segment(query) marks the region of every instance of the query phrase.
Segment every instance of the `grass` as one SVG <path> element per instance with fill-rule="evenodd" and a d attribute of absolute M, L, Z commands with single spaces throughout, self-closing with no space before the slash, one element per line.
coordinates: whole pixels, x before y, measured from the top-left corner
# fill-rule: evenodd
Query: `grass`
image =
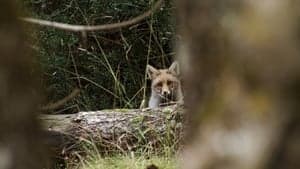
<path fill-rule="evenodd" d="M 156 166 L 160 169 L 174 169 L 178 168 L 178 162 L 179 160 L 177 156 L 179 151 L 173 147 L 168 143 L 164 144 L 158 152 L 153 151 L 153 150 L 146 147 L 141 147 L 137 150 L 133 151 L 126 151 L 111 153 L 104 153 L 99 151 L 99 147 L 97 147 L 95 141 L 84 140 L 84 143 L 81 151 L 73 153 L 73 157 L 66 159 L 64 167 L 57 167 L 61 169 L 63 168 L 66 169 L 145 169 L 152 164 Z"/>
<path fill-rule="evenodd" d="M 173 169 L 177 168 L 177 161 L 175 156 L 152 156 L 148 158 L 148 157 L 141 155 L 143 156 L 134 156 L 114 155 L 116 156 L 106 157 L 99 157 L 87 159 L 83 160 L 80 169 L 146 169 L 146 167 L 152 164 L 156 165 L 157 166 L 162 169 Z"/>

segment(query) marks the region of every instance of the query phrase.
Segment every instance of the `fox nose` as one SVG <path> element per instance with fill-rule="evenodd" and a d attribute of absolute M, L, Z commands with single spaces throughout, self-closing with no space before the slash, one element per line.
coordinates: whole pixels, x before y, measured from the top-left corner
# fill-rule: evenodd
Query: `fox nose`
<path fill-rule="evenodd" d="M 164 91 L 161 93 L 165 96 L 169 95 L 170 92 L 168 91 Z"/>

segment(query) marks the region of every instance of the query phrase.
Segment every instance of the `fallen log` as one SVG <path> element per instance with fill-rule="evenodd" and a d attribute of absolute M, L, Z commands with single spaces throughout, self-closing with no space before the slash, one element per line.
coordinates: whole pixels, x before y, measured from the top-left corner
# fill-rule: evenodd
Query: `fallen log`
<path fill-rule="evenodd" d="M 45 143 L 59 155 L 69 154 L 75 151 L 78 152 L 83 147 L 88 147 L 97 148 L 97 152 L 108 154 L 118 152 L 125 152 L 139 150 L 151 151 L 157 153 L 160 151 L 163 146 L 169 146 L 175 149 L 179 148 L 179 143 L 182 137 L 183 124 L 183 107 L 181 106 L 174 105 L 156 109 L 116 109 L 84 112 L 80 112 L 76 114 L 64 115 L 42 115 L 40 118 L 46 132 Z"/>

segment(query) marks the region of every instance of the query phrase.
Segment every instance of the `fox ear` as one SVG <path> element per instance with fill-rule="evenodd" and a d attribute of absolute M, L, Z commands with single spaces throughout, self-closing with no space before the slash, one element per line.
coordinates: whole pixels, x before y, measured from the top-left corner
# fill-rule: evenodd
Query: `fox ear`
<path fill-rule="evenodd" d="M 147 65 L 146 70 L 148 77 L 151 79 L 155 78 L 159 73 L 159 71 L 157 69 L 150 65 Z"/>
<path fill-rule="evenodd" d="M 177 61 L 174 61 L 171 65 L 168 70 L 176 75 L 179 75 L 180 74 L 179 65 Z"/>

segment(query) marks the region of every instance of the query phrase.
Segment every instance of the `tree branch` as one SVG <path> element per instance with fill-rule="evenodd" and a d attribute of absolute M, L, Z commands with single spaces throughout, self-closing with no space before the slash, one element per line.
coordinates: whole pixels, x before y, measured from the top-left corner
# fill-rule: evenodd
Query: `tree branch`
<path fill-rule="evenodd" d="M 27 17 L 20 18 L 22 21 L 35 24 L 42 26 L 46 26 L 68 31 L 79 32 L 91 31 L 110 30 L 118 28 L 126 27 L 137 23 L 143 20 L 148 17 L 162 5 L 163 0 L 158 0 L 150 9 L 141 15 L 138 16 L 126 21 L 116 23 L 100 25 L 89 26 L 87 25 L 77 25 L 62 23 L 44 20 Z"/>

